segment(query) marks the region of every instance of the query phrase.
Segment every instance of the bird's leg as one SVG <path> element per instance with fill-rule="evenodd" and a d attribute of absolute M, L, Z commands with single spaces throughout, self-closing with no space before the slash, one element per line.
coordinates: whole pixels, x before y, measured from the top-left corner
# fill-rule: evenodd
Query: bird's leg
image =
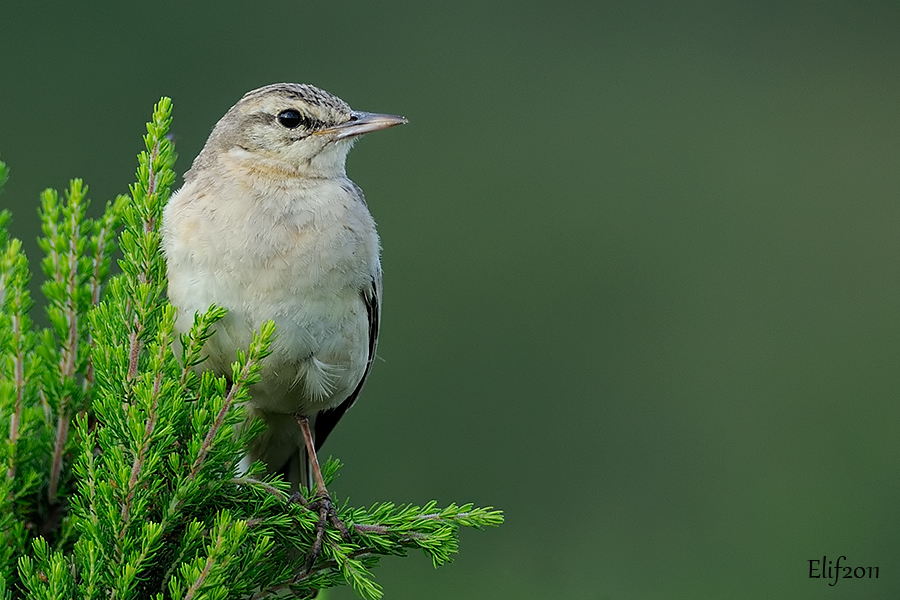
<path fill-rule="evenodd" d="M 348 529 L 338 516 L 324 482 L 316 453 L 314 441 L 309 426 L 308 416 L 297 416 L 297 420 L 303 434 L 312 471 L 313 479 L 316 489 L 314 496 L 314 500 L 305 506 L 311 510 L 319 512 L 319 521 L 316 527 L 316 537 L 307 564 L 307 570 L 311 569 L 322 549 L 326 524 L 326 520 L 339 530 L 345 541 L 350 541 L 350 534 Z"/>

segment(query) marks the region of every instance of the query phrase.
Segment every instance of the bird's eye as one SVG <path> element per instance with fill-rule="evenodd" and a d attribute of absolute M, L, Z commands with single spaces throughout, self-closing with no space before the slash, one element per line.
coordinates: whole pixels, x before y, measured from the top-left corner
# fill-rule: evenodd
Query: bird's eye
<path fill-rule="evenodd" d="M 278 122 L 283 126 L 290 129 L 294 129 L 301 125 L 304 120 L 301 114 L 296 110 L 292 109 L 288 109 L 281 112 L 277 115 Z"/>

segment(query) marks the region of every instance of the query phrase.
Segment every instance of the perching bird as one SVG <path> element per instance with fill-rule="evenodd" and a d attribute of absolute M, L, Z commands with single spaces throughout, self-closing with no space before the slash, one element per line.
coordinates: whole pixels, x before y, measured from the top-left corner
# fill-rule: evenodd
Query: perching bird
<path fill-rule="evenodd" d="M 229 377 L 237 350 L 248 348 L 253 334 L 268 319 L 278 325 L 271 355 L 265 360 L 261 381 L 252 387 L 251 413 L 262 418 L 268 428 L 253 441 L 245 466 L 260 458 L 271 472 L 283 471 L 294 483 L 313 484 L 333 515 L 315 453 L 347 409 L 356 401 L 373 362 L 379 329 L 382 277 L 376 228 L 361 191 L 345 174 L 346 155 L 359 135 L 407 122 L 402 117 L 353 111 L 344 101 L 311 85 L 280 83 L 250 91 L 220 119 L 186 175 L 184 186 L 173 195 L 163 214 L 162 237 L 168 268 L 168 298 L 178 308 L 177 330 L 189 331 L 195 314 L 215 304 L 229 310 L 204 348 L 208 359 L 200 366 Z"/>

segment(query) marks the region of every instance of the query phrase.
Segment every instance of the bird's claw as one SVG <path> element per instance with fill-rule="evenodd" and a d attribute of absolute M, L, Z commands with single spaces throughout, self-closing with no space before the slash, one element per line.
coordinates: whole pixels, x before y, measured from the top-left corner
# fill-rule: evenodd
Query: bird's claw
<path fill-rule="evenodd" d="M 307 502 L 298 492 L 293 495 L 291 501 L 299 502 L 310 511 L 318 513 L 319 519 L 315 528 L 315 539 L 306 564 L 307 572 L 311 570 L 322 551 L 327 523 L 339 531 L 343 540 L 347 542 L 351 541 L 349 529 L 339 517 L 332 501 L 327 492 L 318 492 L 312 501 Z"/>

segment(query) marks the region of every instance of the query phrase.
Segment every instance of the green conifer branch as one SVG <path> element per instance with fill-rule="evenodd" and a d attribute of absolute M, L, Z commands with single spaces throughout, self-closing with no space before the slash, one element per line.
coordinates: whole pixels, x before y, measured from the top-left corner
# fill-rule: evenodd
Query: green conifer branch
<path fill-rule="evenodd" d="M 172 103 L 164 97 L 153 110 L 130 197 L 119 196 L 98 220 L 87 219 L 87 187 L 75 179 L 62 198 L 51 189 L 42 194 L 43 262 L 49 329 L 37 332 L 27 313 L 32 305 L 26 289 L 30 273 L 19 243 L 7 235 L 8 213 L 0 214 L 0 428 L 10 434 L 0 452 L 0 529 L 7 543 L 0 545 L 0 600 L 7 598 L 229 598 L 310 597 L 316 590 L 348 583 L 364 598 L 375 600 L 383 595 L 371 572 L 381 557 L 421 550 L 438 566 L 449 562 L 458 549 L 458 528 L 498 526 L 503 520 L 499 510 L 454 504 L 439 509 L 434 501 L 422 507 L 381 503 L 364 509 L 339 503 L 339 516 L 353 531 L 350 543 L 329 527 L 319 559 L 307 568 L 306 558 L 313 543 L 318 514 L 308 509 L 309 495 L 296 499 L 280 475 L 268 475 L 260 462 L 239 475 L 237 466 L 249 442 L 264 428 L 260 421 L 247 422 L 246 405 L 276 333 L 274 323 L 265 323 L 245 352 L 238 352 L 229 378 L 202 371 L 203 347 L 226 312 L 216 306 L 196 316 L 189 334 L 175 335 L 175 310 L 165 299 L 165 264 L 160 248 L 159 222 L 174 181 L 175 150 L 167 137 Z M 118 226 L 121 274 L 108 279 Z M 323 465 L 323 476 L 330 483 L 341 465 L 331 459 Z M 0 161 L 0 185 L 7 178 L 6 166 Z"/>

